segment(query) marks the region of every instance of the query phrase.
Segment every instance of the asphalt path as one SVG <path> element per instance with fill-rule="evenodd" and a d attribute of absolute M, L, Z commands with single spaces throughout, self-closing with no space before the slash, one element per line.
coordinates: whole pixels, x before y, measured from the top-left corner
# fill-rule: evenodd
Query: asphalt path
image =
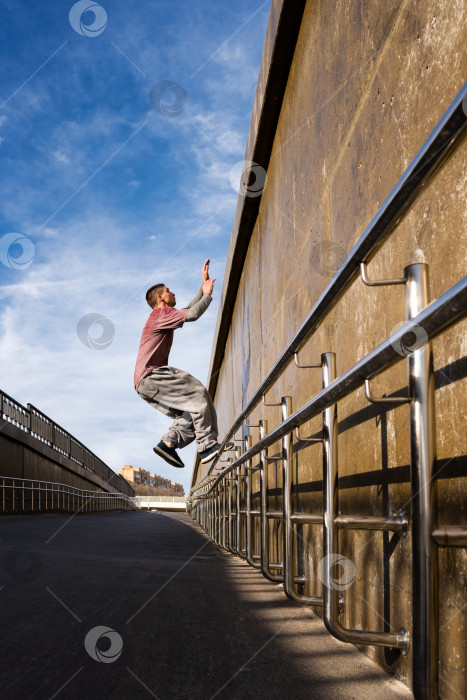
<path fill-rule="evenodd" d="M 350 700 L 411 698 L 408 691 L 352 646 L 331 638 L 317 614 L 288 602 L 280 586 L 270 583 L 240 559 L 219 549 L 186 513 L 115 512 L 98 514 L 64 515 L 0 516 L 0 590 L 2 638 L 0 692 L 3 700 L 121 700 L 157 698 L 161 700 L 212 700 L 277 699 Z"/>

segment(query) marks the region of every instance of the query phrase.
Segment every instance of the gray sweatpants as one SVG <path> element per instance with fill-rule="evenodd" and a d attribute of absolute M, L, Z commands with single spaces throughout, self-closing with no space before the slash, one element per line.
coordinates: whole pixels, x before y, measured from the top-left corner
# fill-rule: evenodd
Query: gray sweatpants
<path fill-rule="evenodd" d="M 169 430 L 161 439 L 172 442 L 176 448 L 183 448 L 196 439 L 198 452 L 204 451 L 217 443 L 218 431 L 216 410 L 208 392 L 201 382 L 185 371 L 169 366 L 164 366 L 153 370 L 139 382 L 137 391 L 140 396 L 155 408 L 170 417 L 175 419 Z"/>

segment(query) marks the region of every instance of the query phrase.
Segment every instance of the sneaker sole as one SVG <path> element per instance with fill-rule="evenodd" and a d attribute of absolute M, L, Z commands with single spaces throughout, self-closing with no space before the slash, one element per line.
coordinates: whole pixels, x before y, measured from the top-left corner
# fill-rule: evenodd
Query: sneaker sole
<path fill-rule="evenodd" d="M 211 461 L 219 454 L 220 450 L 220 449 L 216 451 L 217 452 L 211 454 L 203 459 L 199 460 L 201 461 L 199 462 L 203 464 Z M 230 442 L 225 445 L 224 450 L 229 450 L 233 448 L 234 444 L 234 443 Z"/>
<path fill-rule="evenodd" d="M 169 455 L 162 450 L 156 446 L 152 448 L 156 454 L 160 456 L 167 462 L 173 466 L 180 468 L 183 468 L 185 465 L 182 463 L 172 459 Z"/>
<path fill-rule="evenodd" d="M 219 450 L 217 450 L 217 451 L 204 458 L 200 460 L 200 463 L 204 464 L 209 462 L 213 460 L 219 453 Z"/>

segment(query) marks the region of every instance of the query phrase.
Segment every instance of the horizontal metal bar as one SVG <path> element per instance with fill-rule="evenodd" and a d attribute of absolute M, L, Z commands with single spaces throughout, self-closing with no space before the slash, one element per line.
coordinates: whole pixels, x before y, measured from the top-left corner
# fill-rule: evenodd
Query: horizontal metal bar
<path fill-rule="evenodd" d="M 445 546 L 467 546 L 467 527 L 455 526 L 442 526 L 435 529 L 432 534 L 433 539 L 440 545 Z"/>
<path fill-rule="evenodd" d="M 408 517 L 404 514 L 388 517 L 366 516 L 340 515 L 336 517 L 334 522 L 338 528 L 346 529 L 367 530 L 371 530 L 392 531 L 400 533 L 406 531 L 408 526 Z"/>
<path fill-rule="evenodd" d="M 223 447 L 237 431 L 262 398 L 271 387 L 305 340 L 317 327 L 338 299 L 353 281 L 359 272 L 361 263 L 368 260 L 377 250 L 406 213 L 413 202 L 429 180 L 451 153 L 461 142 L 467 130 L 467 122 L 462 105 L 467 93 L 467 82 L 461 89 L 369 224 L 313 307 L 295 335 L 281 354 L 245 407 L 236 419 L 222 442 Z M 217 462 L 215 458 L 209 473 Z"/>
<path fill-rule="evenodd" d="M 269 563 L 268 566 L 269 569 L 281 569 L 283 568 L 283 564 L 281 563 Z"/>
<path fill-rule="evenodd" d="M 283 512 L 281 511 L 269 511 L 266 513 L 266 517 L 271 518 L 283 518 Z"/>
<path fill-rule="evenodd" d="M 260 516 L 261 515 L 261 511 L 259 510 L 250 510 L 250 515 L 256 516 Z"/>
<path fill-rule="evenodd" d="M 323 515 L 313 514 L 297 513 L 291 514 L 290 520 L 293 522 L 303 523 L 318 524 L 323 524 Z"/>
<path fill-rule="evenodd" d="M 363 516 L 342 515 L 336 517 L 335 522 L 336 526 L 343 529 L 350 529 L 373 530 L 402 532 L 406 530 L 408 525 L 408 520 L 406 515 L 400 515 L 389 517 Z M 295 513 L 290 518 L 292 522 L 314 524 L 323 524 L 323 515 Z"/>
<path fill-rule="evenodd" d="M 423 329 L 427 340 L 434 338 L 467 314 L 467 277 L 466 277 L 426 307 L 415 317 L 407 322 L 381 344 L 321 391 L 236 460 L 213 481 L 208 491 L 209 492 L 224 478 L 226 474 L 279 440 L 298 426 L 316 416 L 363 385 L 366 378 L 387 369 L 406 357 L 399 352 L 403 337 L 415 327 Z"/>
<path fill-rule="evenodd" d="M 33 490 L 40 490 L 44 493 L 47 491 L 51 492 L 51 489 L 47 489 L 47 485 L 54 487 L 62 486 L 66 489 L 70 489 L 76 492 L 87 493 L 105 496 L 123 497 L 127 499 L 131 499 L 133 498 L 121 492 L 115 491 L 102 491 L 86 490 L 67 484 L 60 482 L 53 482 L 36 479 L 15 477 L 1 476 L 0 474 L 0 479 L 7 480 L 14 482 L 23 482 L 33 484 L 41 484 L 45 485 L 45 488 L 34 486 L 19 485 L 13 484 L 0 483 L 0 488 L 10 489 Z M 60 492 L 56 488 L 55 493 Z"/>

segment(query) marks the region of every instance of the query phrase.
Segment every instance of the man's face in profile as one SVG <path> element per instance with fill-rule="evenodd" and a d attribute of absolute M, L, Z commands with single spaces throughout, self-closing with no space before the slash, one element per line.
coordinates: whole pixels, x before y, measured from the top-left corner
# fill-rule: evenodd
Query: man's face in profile
<path fill-rule="evenodd" d="M 161 300 L 164 301 L 167 306 L 171 307 L 175 307 L 176 301 L 175 294 L 170 291 L 168 287 L 164 287 L 164 288 L 163 294 L 159 295 Z"/>

